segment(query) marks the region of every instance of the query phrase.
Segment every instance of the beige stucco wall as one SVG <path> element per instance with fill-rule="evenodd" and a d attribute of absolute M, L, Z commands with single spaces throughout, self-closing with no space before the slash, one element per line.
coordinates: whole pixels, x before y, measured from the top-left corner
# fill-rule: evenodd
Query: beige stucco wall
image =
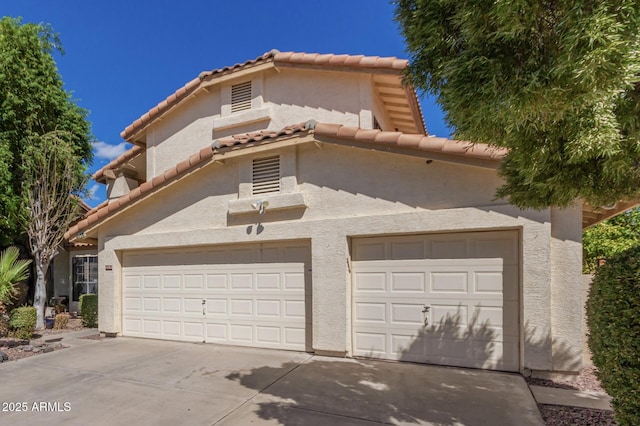
<path fill-rule="evenodd" d="M 170 188 L 136 205 L 102 226 L 99 234 L 100 296 L 100 331 L 121 332 L 121 250 L 302 239 L 310 240 L 312 253 L 313 319 L 313 348 L 321 353 L 349 354 L 351 342 L 350 302 L 351 290 L 347 263 L 349 238 L 372 235 L 512 229 L 519 230 L 521 237 L 521 322 L 523 333 L 521 340 L 521 367 L 533 370 L 571 369 L 572 361 L 560 352 L 564 344 L 571 346 L 580 343 L 581 315 L 575 315 L 573 291 L 574 283 L 581 283 L 580 268 L 579 209 L 534 211 L 523 211 L 494 198 L 494 190 L 501 183 L 493 170 L 436 161 L 428 165 L 424 159 L 327 144 L 308 144 L 283 149 L 295 162 L 297 189 L 304 194 L 307 208 L 268 212 L 262 216 L 255 213 L 229 215 L 229 202 L 236 199 L 243 167 L 250 167 L 251 156 L 229 159 L 223 164 L 214 164 L 180 180 Z"/>
<path fill-rule="evenodd" d="M 551 209 L 551 232 L 552 236 L 551 257 L 552 272 L 551 291 L 553 362 L 553 371 L 574 371 L 582 367 L 583 327 L 583 307 L 582 252 L 582 209 L 576 205 L 563 210 Z"/>
<path fill-rule="evenodd" d="M 54 292 L 53 296 L 68 295 L 71 299 L 71 265 L 70 252 L 62 247 L 53 260 L 53 272 Z"/>
<path fill-rule="evenodd" d="M 388 119 L 382 111 L 372 88 L 371 76 L 366 74 L 343 72 L 320 72 L 283 68 L 276 71 L 272 69 L 213 86 L 180 104 L 147 129 L 146 175 L 148 181 L 221 137 L 265 129 L 278 130 L 290 125 L 313 119 L 319 122 L 334 123 L 364 128 L 373 128 L 373 111 L 376 110 L 383 128 L 388 125 Z M 248 80 L 252 81 L 256 106 L 253 111 L 244 111 L 231 115 L 225 112 L 225 96 L 230 86 Z"/>

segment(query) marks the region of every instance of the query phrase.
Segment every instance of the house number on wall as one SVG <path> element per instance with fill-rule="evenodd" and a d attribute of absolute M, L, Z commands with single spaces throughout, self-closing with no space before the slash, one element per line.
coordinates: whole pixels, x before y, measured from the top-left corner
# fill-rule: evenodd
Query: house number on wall
<path fill-rule="evenodd" d="M 105 265 L 105 270 L 108 271 L 112 271 L 112 267 L 113 269 L 112 265 Z"/>

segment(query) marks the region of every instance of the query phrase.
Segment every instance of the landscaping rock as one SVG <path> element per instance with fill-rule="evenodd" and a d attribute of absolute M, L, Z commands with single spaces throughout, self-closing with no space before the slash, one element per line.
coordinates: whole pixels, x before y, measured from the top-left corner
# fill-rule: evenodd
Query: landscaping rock
<path fill-rule="evenodd" d="M 49 346 L 46 346 L 42 349 L 43 353 L 46 353 L 54 351 L 54 348 Z"/>
<path fill-rule="evenodd" d="M 28 345 L 30 341 L 26 340 L 22 340 L 18 339 L 9 338 L 7 339 L 0 339 L 0 347 L 14 348 L 15 347 L 19 346 Z"/>
<path fill-rule="evenodd" d="M 0 352 L 0 362 L 8 361 L 8 355 L 5 353 L 1 351 Z"/>
<path fill-rule="evenodd" d="M 31 345 L 26 345 L 21 348 L 21 350 L 24 352 L 32 352 L 34 351 L 34 347 Z"/>

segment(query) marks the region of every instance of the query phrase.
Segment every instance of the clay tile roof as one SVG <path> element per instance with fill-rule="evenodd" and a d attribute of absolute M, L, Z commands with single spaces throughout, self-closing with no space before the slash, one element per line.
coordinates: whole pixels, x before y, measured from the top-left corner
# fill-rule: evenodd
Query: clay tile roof
<path fill-rule="evenodd" d="M 408 60 L 391 57 L 386 57 L 355 55 L 344 55 L 292 52 L 280 52 L 274 49 L 254 59 L 217 69 L 200 73 L 198 77 L 195 78 L 149 110 L 121 132 L 121 137 L 127 140 L 159 116 L 193 93 L 201 86 L 202 82 L 246 68 L 269 62 L 277 64 L 283 64 L 339 67 L 345 68 L 374 69 L 387 69 L 401 72 L 408 64 Z"/>
<path fill-rule="evenodd" d="M 315 127 L 315 135 L 380 145 L 397 146 L 406 148 L 478 159 L 500 161 L 507 153 L 507 149 L 494 147 L 484 144 L 467 142 L 414 134 L 405 134 L 398 132 L 391 132 L 369 129 L 363 129 L 339 125 L 318 123 Z"/>
<path fill-rule="evenodd" d="M 214 149 L 218 149 L 228 147 L 262 141 L 268 139 L 274 139 L 281 136 L 290 135 L 308 130 L 310 129 L 310 125 L 308 121 L 307 123 L 301 123 L 289 126 L 277 131 L 273 131 L 265 130 L 249 133 L 234 135 L 215 140 L 213 143 Z"/>
<path fill-rule="evenodd" d="M 116 169 L 143 152 L 144 152 L 144 148 L 140 146 L 136 145 L 131 148 L 115 159 L 97 171 L 92 175 L 92 179 L 98 181 L 102 179 L 106 170 L 111 170 Z"/>

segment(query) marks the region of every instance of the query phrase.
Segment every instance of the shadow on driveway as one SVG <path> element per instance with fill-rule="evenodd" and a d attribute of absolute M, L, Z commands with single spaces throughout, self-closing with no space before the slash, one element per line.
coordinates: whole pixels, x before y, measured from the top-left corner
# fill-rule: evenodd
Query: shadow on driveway
<path fill-rule="evenodd" d="M 292 368 L 290 372 L 224 420 L 221 424 L 245 424 L 262 421 L 269 424 L 299 425 L 328 423 L 345 424 L 367 424 L 371 422 L 393 424 L 479 425 L 541 425 L 541 419 L 536 405 L 522 377 L 512 374 L 402 363 L 352 360 L 316 357 L 303 364 L 282 365 L 285 370 Z M 247 374 L 231 373 L 226 378 L 258 391 L 263 376 L 271 376 L 273 367 L 257 367 Z"/>

